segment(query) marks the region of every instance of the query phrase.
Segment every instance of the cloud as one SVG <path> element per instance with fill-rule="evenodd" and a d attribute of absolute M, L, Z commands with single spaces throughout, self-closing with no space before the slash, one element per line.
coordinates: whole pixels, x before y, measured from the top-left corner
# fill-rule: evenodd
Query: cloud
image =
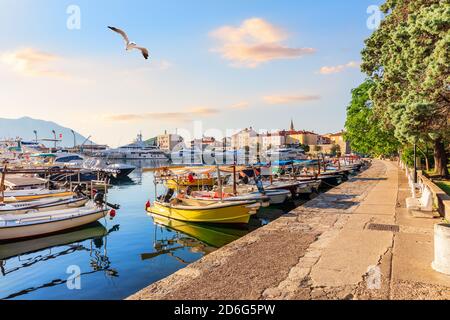
<path fill-rule="evenodd" d="M 359 62 L 352 61 L 348 63 L 343 65 L 331 66 L 325 66 L 320 69 L 319 73 L 325 75 L 340 73 L 349 68 L 357 68 L 361 65 L 360 64 Z"/>
<path fill-rule="evenodd" d="M 231 61 L 233 66 L 242 67 L 254 68 L 264 63 L 277 59 L 281 59 L 298 58 L 308 54 L 313 54 L 316 50 L 312 48 L 292 48 L 282 44 L 288 37 L 287 33 L 281 29 L 260 18 L 252 18 L 246 20 L 238 27 L 228 26 L 224 26 L 211 32 L 209 35 L 219 41 L 220 46 L 212 50 L 221 53 L 222 57 L 227 60 Z"/>
<path fill-rule="evenodd" d="M 164 121 L 166 120 L 171 121 L 182 122 L 186 122 L 194 120 L 200 117 L 207 117 L 215 115 L 221 112 L 220 110 L 212 108 L 198 107 L 194 107 L 196 108 L 191 108 L 187 111 L 183 112 L 153 112 L 138 114 L 125 114 L 111 115 L 106 117 L 109 121 L 124 122 L 131 122 L 147 120 L 160 120 Z"/>
<path fill-rule="evenodd" d="M 47 77 L 66 78 L 69 76 L 62 71 L 56 70 L 54 64 L 63 58 L 56 55 L 40 51 L 33 48 L 24 48 L 11 52 L 7 52 L 0 55 L 0 61 L 9 66 L 16 72 L 26 76 L 37 77 Z"/>
<path fill-rule="evenodd" d="M 240 110 L 248 108 L 250 104 L 247 102 L 240 102 L 235 104 L 230 107 L 232 109 L 238 109 Z"/>
<path fill-rule="evenodd" d="M 270 96 L 266 96 L 262 99 L 268 104 L 275 105 L 288 104 L 304 102 L 311 101 L 320 100 L 321 97 L 317 95 L 274 95 Z"/>

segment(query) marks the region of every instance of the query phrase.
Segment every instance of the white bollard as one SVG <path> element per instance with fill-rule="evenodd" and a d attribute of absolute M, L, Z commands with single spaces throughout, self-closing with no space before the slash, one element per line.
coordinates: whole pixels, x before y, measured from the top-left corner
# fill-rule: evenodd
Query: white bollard
<path fill-rule="evenodd" d="M 444 274 L 450 275 L 450 224 L 435 224 L 434 235 L 435 259 L 432 264 L 432 268 L 437 271 Z"/>

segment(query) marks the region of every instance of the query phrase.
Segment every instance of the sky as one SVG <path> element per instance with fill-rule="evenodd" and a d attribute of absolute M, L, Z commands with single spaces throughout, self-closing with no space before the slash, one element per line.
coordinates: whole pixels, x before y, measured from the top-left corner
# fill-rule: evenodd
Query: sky
<path fill-rule="evenodd" d="M 370 6 L 382 4 L 382 0 L 270 0 L 166 0 L 162 1 L 76 0 L 0 0 L 0 59 L 0 118 L 17 118 L 25 116 L 52 121 L 70 127 L 98 143 L 116 146 L 128 143 L 141 131 L 146 139 L 166 131 L 196 137 L 206 134 L 220 137 L 249 126 L 259 130 L 287 129 L 292 118 L 296 128 L 324 133 L 341 131 L 345 123 L 346 107 L 351 99 L 351 91 L 366 78 L 359 68 L 364 41 L 373 32 L 366 22 L 374 16 L 367 12 Z M 150 51 L 150 60 L 145 60 L 138 50 L 126 52 L 124 40 L 106 26 L 115 26 L 126 31 L 130 39 Z"/>

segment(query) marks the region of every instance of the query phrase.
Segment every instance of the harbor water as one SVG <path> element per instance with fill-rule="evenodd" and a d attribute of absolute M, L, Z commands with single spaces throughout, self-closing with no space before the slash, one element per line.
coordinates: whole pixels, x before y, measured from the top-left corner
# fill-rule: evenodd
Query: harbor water
<path fill-rule="evenodd" d="M 103 219 L 97 223 L 78 230 L 42 238 L 13 243 L 0 244 L 0 299 L 123 299 L 143 288 L 171 274 L 211 252 L 241 237 L 298 206 L 301 202 L 292 203 L 286 206 L 265 208 L 251 221 L 248 227 L 239 229 L 226 227 L 192 224 L 151 217 L 145 212 L 145 203 L 155 198 L 155 189 L 152 172 L 142 172 L 142 167 L 156 166 L 160 164 L 146 162 L 132 162 L 139 167 L 126 180 L 118 183 L 109 191 L 108 202 L 121 204 L 121 208 L 113 220 Z"/>

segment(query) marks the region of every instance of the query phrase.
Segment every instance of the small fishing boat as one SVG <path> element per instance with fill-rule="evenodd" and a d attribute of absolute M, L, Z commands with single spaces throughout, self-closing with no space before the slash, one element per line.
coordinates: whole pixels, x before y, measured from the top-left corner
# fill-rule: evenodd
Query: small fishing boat
<path fill-rule="evenodd" d="M 28 190 L 20 190 L 4 191 L 4 202 L 7 203 L 29 201 L 46 198 L 57 198 L 73 196 L 73 191 L 61 190 L 37 189 L 32 189 Z"/>
<path fill-rule="evenodd" d="M 90 203 L 84 207 L 50 212 L 39 212 L 30 214 L 16 215 L 11 214 L 0 216 L 0 241 L 10 241 L 47 235 L 63 231 L 77 228 L 94 222 L 108 215 L 109 209 L 105 206 L 99 206 L 94 203 Z"/>
<path fill-rule="evenodd" d="M 270 205 L 270 198 L 266 195 L 260 193 L 256 193 L 238 194 L 236 195 L 232 193 L 222 193 L 222 198 L 218 192 L 206 191 L 193 191 L 188 197 L 192 199 L 213 201 L 217 202 L 221 201 L 226 202 L 249 201 L 255 201 L 261 204 L 262 207 L 266 207 Z"/>
<path fill-rule="evenodd" d="M 270 204 L 275 205 L 283 204 L 284 203 L 290 199 L 291 199 L 292 195 L 290 191 L 284 190 L 265 190 L 264 194 L 268 196 L 270 200 Z"/>
<path fill-rule="evenodd" d="M 146 208 L 148 212 L 177 220 L 191 222 L 221 224 L 247 224 L 251 216 L 256 214 L 261 205 L 254 201 L 220 202 L 182 198 L 178 197 L 173 199 L 167 197 L 162 201 L 155 201 L 152 206 L 148 203 Z"/>
<path fill-rule="evenodd" d="M 4 204 L 0 203 L 0 215 L 9 214 L 23 214 L 35 212 L 45 212 L 65 209 L 76 208 L 84 206 L 90 200 L 86 197 L 68 197 L 64 198 L 51 198 L 41 199 L 33 201 L 27 202 L 20 202 Z"/>
<path fill-rule="evenodd" d="M 279 189 L 284 190 L 289 190 L 293 196 L 298 196 L 304 194 L 309 194 L 317 192 L 322 182 L 320 179 L 314 179 L 302 181 L 294 180 L 288 179 L 290 180 L 284 180 L 280 179 L 280 180 L 264 186 L 266 190 L 275 190 Z"/>

